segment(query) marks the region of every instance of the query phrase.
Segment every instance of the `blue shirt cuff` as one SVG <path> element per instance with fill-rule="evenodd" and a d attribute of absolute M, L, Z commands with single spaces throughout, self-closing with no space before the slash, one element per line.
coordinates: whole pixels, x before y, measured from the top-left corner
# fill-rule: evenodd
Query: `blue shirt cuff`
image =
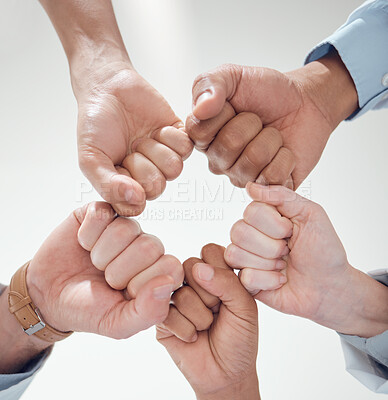
<path fill-rule="evenodd" d="M 352 119 L 361 115 L 371 109 L 388 108 L 388 1 L 378 0 L 376 1 L 368 2 L 356 10 L 349 16 L 348 21 L 333 34 L 315 47 L 307 56 L 305 63 L 315 61 L 325 56 L 334 47 L 348 70 L 355 84 L 358 95 L 359 107 L 348 119 Z"/>
<path fill-rule="evenodd" d="M 16 400 L 20 398 L 28 387 L 38 371 L 39 371 L 52 351 L 52 347 L 51 347 L 33 360 L 19 373 L 9 374 L 0 374 L 0 400 Z"/>

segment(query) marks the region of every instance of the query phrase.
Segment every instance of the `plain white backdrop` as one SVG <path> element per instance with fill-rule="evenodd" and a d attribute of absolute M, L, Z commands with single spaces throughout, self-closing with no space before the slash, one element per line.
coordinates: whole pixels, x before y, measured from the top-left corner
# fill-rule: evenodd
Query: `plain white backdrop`
<path fill-rule="evenodd" d="M 56 34 L 43 10 L 36 1 L 14 0 L 0 2 L 0 180 L 1 184 L 0 215 L 1 226 L 0 281 L 7 284 L 13 272 L 33 255 L 50 231 L 75 208 L 98 197 L 78 169 L 76 150 L 76 104 L 71 90 L 66 59 Z M 275 1 L 253 0 L 115 0 L 114 4 L 121 32 L 135 67 L 165 96 L 177 113 L 184 119 L 191 108 L 191 84 L 196 75 L 225 62 L 272 67 L 284 71 L 299 67 L 308 51 L 345 21 L 349 13 L 361 3 L 357 0 L 330 0 L 323 2 L 315 0 Z M 371 113 L 354 122 L 341 124 L 331 138 L 320 163 L 302 187 L 302 192 L 324 206 L 345 246 L 351 263 L 364 271 L 387 266 L 386 228 L 388 221 L 386 210 L 388 194 L 386 149 L 388 144 L 386 128 L 387 111 Z M 194 399 L 191 389 L 164 350 L 154 339 L 154 328 L 121 342 L 86 334 L 77 334 L 57 345 L 51 358 L 25 394 L 26 399 L 157 399 L 164 400 Z M 370 400 L 381 398 L 367 390 L 345 371 L 342 353 L 336 333 L 299 318 L 282 315 L 260 305 L 260 344 L 258 367 L 262 398 L 274 400 L 318 400 L 335 399 Z M 230 226 L 240 217 L 248 200 L 241 190 L 233 189 L 226 178 L 210 175 L 204 155 L 195 153 L 186 163 L 183 173 L 176 183 L 170 183 L 162 199 L 149 203 L 147 214 L 140 219 L 144 230 L 161 238 L 168 252 L 183 260 L 191 256 L 198 256 L 201 246 L 209 242 L 227 245 Z M 190 210 L 197 210 L 195 215 L 188 214 Z"/>

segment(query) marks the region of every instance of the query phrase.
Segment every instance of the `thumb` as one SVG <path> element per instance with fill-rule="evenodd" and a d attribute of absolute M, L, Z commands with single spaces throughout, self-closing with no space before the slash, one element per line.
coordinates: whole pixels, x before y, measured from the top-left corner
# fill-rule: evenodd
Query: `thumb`
<path fill-rule="evenodd" d="M 224 65 L 213 70 L 198 76 L 194 82 L 192 90 L 193 102 L 193 115 L 200 120 L 205 120 L 214 117 L 220 113 L 226 101 L 231 99 L 235 94 L 242 72 L 242 67 L 237 65 Z"/>
<path fill-rule="evenodd" d="M 173 278 L 167 275 L 161 275 L 152 279 L 141 288 L 136 298 L 132 300 L 123 302 L 120 306 L 115 308 L 107 317 L 105 326 L 109 329 L 105 332 L 101 334 L 119 339 L 129 337 L 156 324 L 162 323 L 167 318 L 171 296 L 173 290 L 175 285 Z"/>
<path fill-rule="evenodd" d="M 79 159 L 79 163 L 81 170 L 104 200 L 111 204 L 115 210 L 119 215 L 132 216 L 140 214 L 144 210 L 146 195 L 141 185 L 128 175 L 119 174 L 110 158 L 101 151 L 93 149 L 80 151 Z"/>
<path fill-rule="evenodd" d="M 200 286 L 211 294 L 219 298 L 222 303 L 231 312 L 240 318 L 244 319 L 253 323 L 256 323 L 257 319 L 257 308 L 254 300 L 242 285 L 233 270 L 228 270 L 221 268 L 214 267 L 208 264 L 198 263 L 193 267 L 193 277 Z"/>
<path fill-rule="evenodd" d="M 275 206 L 282 215 L 288 219 L 306 215 L 310 212 L 313 202 L 299 195 L 293 191 L 285 187 L 278 185 L 263 186 L 256 183 L 249 182 L 246 186 L 247 192 L 251 198 L 255 201 Z"/>

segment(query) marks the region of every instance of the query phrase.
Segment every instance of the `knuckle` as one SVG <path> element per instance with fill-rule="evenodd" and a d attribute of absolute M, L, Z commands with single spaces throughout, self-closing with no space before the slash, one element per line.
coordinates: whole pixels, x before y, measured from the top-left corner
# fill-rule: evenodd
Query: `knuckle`
<path fill-rule="evenodd" d="M 223 142 L 223 148 L 221 149 L 223 153 L 226 152 L 231 152 L 233 153 L 240 152 L 243 148 L 245 144 L 243 139 L 244 139 L 243 135 L 242 134 L 241 129 L 232 129 L 230 130 L 229 130 L 227 135 L 225 135 Z"/>
<path fill-rule="evenodd" d="M 225 253 L 225 255 L 224 256 L 227 263 L 232 267 L 234 267 L 238 265 L 238 259 L 239 261 L 238 254 L 238 247 L 233 244 L 231 244 L 226 248 Z"/>
<path fill-rule="evenodd" d="M 277 150 L 282 147 L 283 143 L 283 141 L 281 133 L 275 128 L 271 127 L 267 127 L 260 135 L 263 142 L 263 144 L 265 144 L 267 148 L 273 150 L 271 151 Z"/>
<path fill-rule="evenodd" d="M 243 113 L 238 114 L 243 116 L 246 124 L 253 127 L 258 131 L 260 131 L 262 127 L 262 122 L 260 118 L 257 114 L 250 112 L 241 112 Z"/>
<path fill-rule="evenodd" d="M 172 302 L 173 300 L 174 304 L 184 304 L 188 302 L 189 302 L 192 297 L 192 293 L 189 287 L 188 286 L 184 286 L 182 287 L 176 291 L 174 293 L 172 297 Z"/>
<path fill-rule="evenodd" d="M 201 315 L 201 319 L 196 325 L 196 327 L 198 331 L 203 331 L 209 329 L 213 322 L 213 314 L 210 312 L 204 312 L 202 316 Z"/>
<path fill-rule="evenodd" d="M 253 289 L 254 279 L 254 272 L 253 270 L 249 268 L 246 268 L 242 270 L 240 274 L 240 280 L 242 284 L 246 289 L 251 290 Z"/>
<path fill-rule="evenodd" d="M 100 259 L 99 255 L 95 250 L 95 248 L 93 248 L 90 254 L 91 261 L 92 263 L 95 267 L 96 268 L 101 271 L 104 271 L 106 267 L 105 263 L 103 263 Z"/>
<path fill-rule="evenodd" d="M 248 182 L 249 180 L 248 178 L 244 177 L 243 173 L 233 172 L 229 172 L 225 174 L 229 177 L 229 179 L 233 186 L 240 188 L 244 188 Z"/>
<path fill-rule="evenodd" d="M 261 216 L 261 211 L 262 207 L 261 207 L 260 203 L 255 202 L 251 202 L 245 209 L 243 215 L 243 219 L 248 222 L 255 224 L 260 216 Z"/>
<path fill-rule="evenodd" d="M 92 220 L 101 221 L 108 221 L 112 219 L 114 217 L 115 213 L 112 208 L 108 203 L 102 202 L 95 202 L 97 201 L 90 203 L 88 207 L 87 213 Z"/>
<path fill-rule="evenodd" d="M 244 240 L 245 234 L 245 225 L 243 220 L 239 220 L 232 226 L 230 234 L 231 239 L 232 243 L 238 243 Z"/>
<path fill-rule="evenodd" d="M 164 252 L 164 247 L 162 243 L 157 237 L 147 234 L 141 234 L 140 238 L 139 236 L 138 249 L 139 253 L 145 255 L 149 258 L 153 258 L 163 254 Z"/>
<path fill-rule="evenodd" d="M 220 168 L 219 163 L 220 165 L 220 161 L 217 157 L 213 157 L 209 155 L 208 156 L 208 167 L 210 172 L 216 175 L 219 175 L 224 173 L 224 171 Z"/>
<path fill-rule="evenodd" d="M 166 261 L 169 265 L 171 269 L 171 273 L 174 274 L 175 279 L 177 284 L 181 284 L 183 282 L 184 276 L 184 272 L 183 267 L 180 261 L 175 257 L 171 255 L 166 255 L 164 256 Z"/>
<path fill-rule="evenodd" d="M 135 233 L 141 234 L 140 233 L 140 227 L 138 223 L 136 221 L 127 219 L 122 217 L 120 217 L 116 219 L 115 223 L 112 227 L 113 232 L 113 236 L 115 240 L 119 239 L 124 237 L 131 236 Z"/>
<path fill-rule="evenodd" d="M 165 162 L 166 162 L 167 175 L 166 178 L 169 179 L 174 179 L 179 176 L 183 168 L 183 162 L 181 157 L 175 154 L 167 158 Z"/>
<path fill-rule="evenodd" d="M 280 258 L 286 246 L 286 242 L 283 240 L 278 240 L 274 243 L 276 243 L 274 246 L 274 254 L 275 258 Z"/>
<path fill-rule="evenodd" d="M 120 282 L 118 282 L 116 274 L 112 270 L 111 268 L 107 268 L 105 271 L 105 278 L 106 282 L 114 289 L 117 290 L 121 290 L 125 288 L 125 285 L 120 284 Z"/>

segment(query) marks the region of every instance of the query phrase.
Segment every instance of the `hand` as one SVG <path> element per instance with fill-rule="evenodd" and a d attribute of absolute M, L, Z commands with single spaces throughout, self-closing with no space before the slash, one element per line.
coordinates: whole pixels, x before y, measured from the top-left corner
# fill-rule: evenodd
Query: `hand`
<path fill-rule="evenodd" d="M 78 143 L 79 163 L 83 172 L 103 198 L 112 205 L 120 215 L 133 216 L 141 213 L 145 206 L 145 200 L 156 198 L 163 192 L 167 180 L 175 179 L 181 172 L 183 165 L 182 161 L 191 154 L 192 144 L 183 130 L 183 124 L 160 94 L 134 70 L 118 28 L 111 1 L 101 0 L 58 0 L 54 2 L 47 0 L 40 0 L 51 20 L 61 41 L 69 62 L 72 86 L 78 103 Z"/>
<path fill-rule="evenodd" d="M 118 339 L 130 337 L 138 332 L 164 320 L 168 313 L 171 292 L 182 284 L 183 270 L 179 261 L 172 256 L 164 255 L 163 246 L 157 238 L 143 233 L 136 221 L 123 218 L 115 218 L 115 214 L 109 204 L 100 202 L 90 204 L 72 213 L 46 240 L 32 260 L 27 271 L 27 285 L 30 296 L 48 324 L 61 331 L 77 331 L 90 332 Z"/>
<path fill-rule="evenodd" d="M 192 152 L 192 143 L 183 129 L 183 124 L 174 113 L 164 98 L 132 68 L 131 64 L 121 62 L 110 64 L 93 71 L 89 80 L 80 87 L 74 84 L 79 110 L 78 135 L 79 163 L 83 172 L 103 198 L 111 204 L 120 215 L 137 215 L 143 211 L 146 199 L 154 199 L 164 191 L 167 180 L 172 180 L 178 177 L 183 167 L 183 162 Z"/>
<path fill-rule="evenodd" d="M 193 265 L 190 261 L 190 276 L 201 289 L 201 294 L 189 286 L 184 286 L 174 293 L 168 317 L 163 324 L 157 327 L 157 339 L 167 350 L 172 358 L 191 385 L 199 400 L 222 399 L 238 399 L 255 400 L 260 398 L 256 370 L 256 364 L 258 341 L 258 325 L 257 308 L 254 300 L 242 286 L 233 271 L 227 267 L 223 259 L 224 248 L 213 244 L 204 248 L 207 260 L 211 264 L 205 264 L 201 261 Z M 221 304 L 214 313 L 214 319 L 211 310 L 207 308 L 203 300 L 204 293 L 212 298 L 218 298 Z"/>
<path fill-rule="evenodd" d="M 241 283 L 259 300 L 273 308 L 282 312 L 307 318 L 342 333 L 367 337 L 374 336 L 388 329 L 388 289 L 368 276 L 352 267 L 348 262 L 345 251 L 326 213 L 319 205 L 308 200 L 283 187 L 277 186 L 264 187 L 256 184 L 248 184 L 247 191 L 254 201 L 246 208 L 243 220 L 235 224 L 231 231 L 232 244 L 226 249 L 225 260 L 232 265 L 243 269 L 240 275 Z M 279 272 L 265 271 L 263 266 L 267 264 L 274 265 L 286 275 L 286 283 L 273 290 L 264 290 L 263 283 L 271 279 L 267 274 L 280 274 Z M 289 250 L 289 254 L 284 256 L 285 242 Z"/>
<path fill-rule="evenodd" d="M 286 185 L 291 188 L 297 188 L 316 165 L 331 133 L 340 122 L 351 114 L 357 107 L 357 93 L 350 75 L 337 54 L 330 54 L 324 58 L 291 72 L 285 74 L 268 68 L 225 65 L 199 76 L 195 81 L 193 87 L 193 114 L 189 116 L 186 122 L 186 130 L 197 148 L 205 152 L 208 158 L 210 170 L 217 174 L 226 174 L 234 185 L 244 187 L 247 182 L 254 181 L 264 184 L 277 184 Z"/>

